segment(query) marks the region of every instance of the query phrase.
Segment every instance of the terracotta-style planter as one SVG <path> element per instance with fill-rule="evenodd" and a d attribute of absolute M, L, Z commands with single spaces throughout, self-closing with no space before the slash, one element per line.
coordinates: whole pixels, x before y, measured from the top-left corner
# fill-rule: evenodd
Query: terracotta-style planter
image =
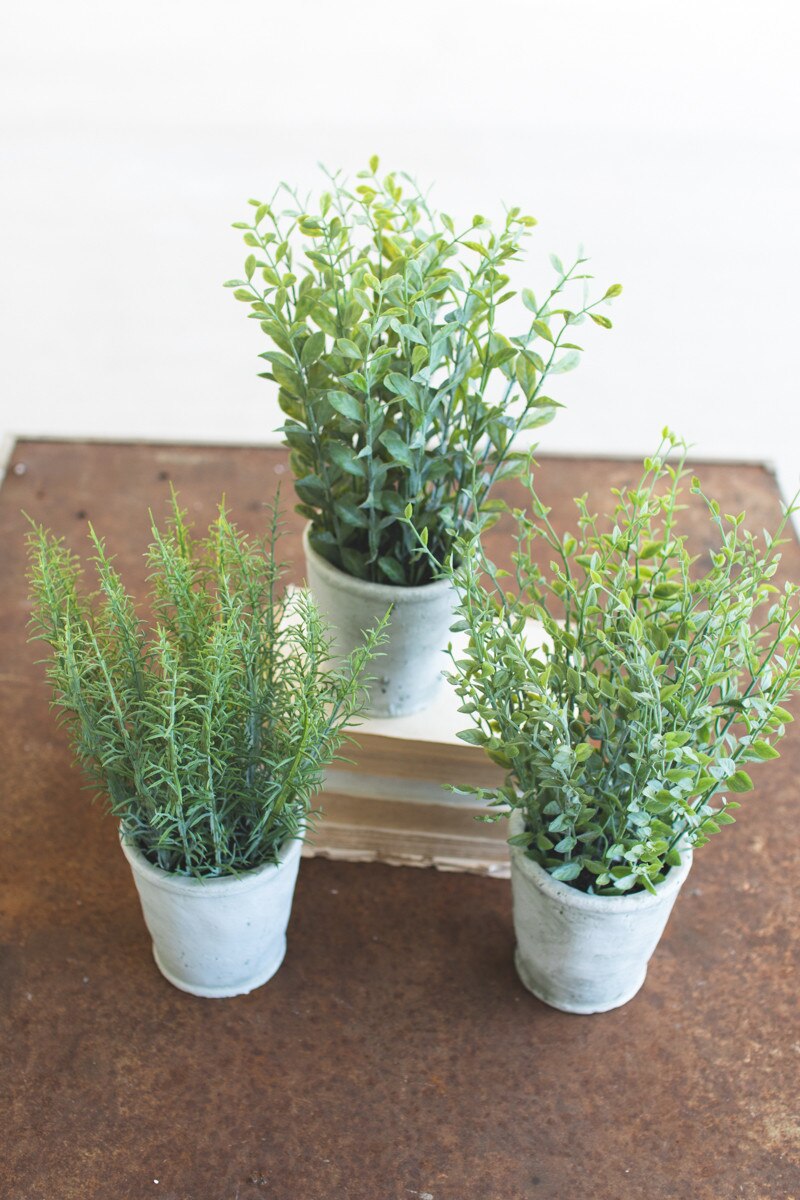
<path fill-rule="evenodd" d="M 157 967 L 168 981 L 181 990 L 203 997 L 226 997 L 248 993 L 271 979 L 282 963 L 286 949 L 286 933 L 300 860 L 301 840 L 294 840 L 282 848 L 280 865 L 267 864 L 237 876 L 201 879 L 171 874 L 149 863 L 136 848 L 121 839 L 122 848 L 132 870 Z"/>
<path fill-rule="evenodd" d="M 442 670 L 447 666 L 444 652 L 447 646 L 456 600 L 454 589 L 448 580 L 437 580 L 423 586 L 405 587 L 373 583 L 355 578 L 329 563 L 310 547 L 307 528 L 303 539 L 306 561 L 306 579 L 316 603 L 331 628 L 336 654 L 346 655 L 362 644 L 365 632 L 383 618 L 390 606 L 392 610 L 386 642 L 368 670 L 374 681 L 370 686 L 368 715 L 386 717 L 410 714 L 428 707 L 435 699 L 442 682 Z"/>
<path fill-rule="evenodd" d="M 654 894 L 644 891 L 630 895 L 610 896 L 589 895 L 553 878 L 546 870 L 525 855 L 523 847 L 510 846 L 514 922 L 517 944 L 514 963 L 523 985 L 545 1003 L 567 1012 L 587 1014 L 606 1011 L 625 1004 L 639 991 L 645 980 L 648 964 L 662 934 L 678 894 L 692 866 L 692 849 L 684 848 L 680 866 L 671 868 Z M 513 813 L 510 822 L 512 835 L 524 832 L 524 818 L 519 811 Z"/>

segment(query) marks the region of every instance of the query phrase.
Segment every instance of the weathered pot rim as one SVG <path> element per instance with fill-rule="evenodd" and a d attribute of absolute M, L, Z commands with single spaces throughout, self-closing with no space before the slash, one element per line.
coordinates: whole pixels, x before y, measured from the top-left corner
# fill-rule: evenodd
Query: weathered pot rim
<path fill-rule="evenodd" d="M 281 858 L 278 864 L 267 862 L 258 867 L 243 871 L 240 875 L 200 878 L 170 873 L 149 862 L 138 848 L 126 840 L 121 826 L 119 830 L 120 845 L 133 872 L 148 879 L 150 883 L 172 894 L 196 895 L 244 893 L 264 883 L 267 875 L 275 875 L 298 857 L 302 848 L 302 838 L 295 838 L 281 846 Z"/>
<path fill-rule="evenodd" d="M 452 586 L 450 580 L 445 578 L 431 581 L 426 584 L 409 586 L 377 583 L 359 579 L 335 566 L 313 549 L 309 541 L 310 522 L 303 530 L 303 548 L 307 559 L 313 560 L 316 570 L 333 586 L 340 590 L 362 596 L 372 595 L 377 603 L 383 603 L 386 607 L 398 601 L 413 603 L 428 601 L 436 594 L 449 590 Z"/>
<path fill-rule="evenodd" d="M 658 905 L 677 894 L 684 882 L 692 864 L 693 855 L 692 848 L 685 846 L 681 848 L 681 864 L 677 867 L 672 867 L 663 882 L 657 885 L 655 894 L 645 891 L 617 896 L 590 895 L 554 878 L 540 865 L 527 856 L 523 847 L 510 846 L 512 867 L 519 871 L 535 887 L 555 902 L 576 909 L 601 914 L 631 913 Z M 524 832 L 525 822 L 521 811 L 517 809 L 510 814 L 509 823 L 512 836 Z"/>

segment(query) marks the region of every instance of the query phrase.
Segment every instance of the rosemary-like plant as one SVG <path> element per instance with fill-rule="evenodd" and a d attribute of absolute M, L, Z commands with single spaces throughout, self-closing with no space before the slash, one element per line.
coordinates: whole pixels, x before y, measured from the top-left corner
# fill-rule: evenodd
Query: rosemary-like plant
<path fill-rule="evenodd" d="M 101 540 L 90 526 L 89 533 L 100 591 L 89 597 L 80 594 L 81 563 L 62 541 L 34 524 L 28 536 L 32 601 L 31 635 L 50 646 L 47 668 L 55 706 L 67 724 L 76 757 L 105 795 L 124 835 L 149 861 L 171 873 L 201 877 L 235 874 L 278 859 L 285 841 L 304 834 L 324 767 L 336 756 L 347 725 L 363 707 L 362 673 L 384 635 L 378 626 L 346 662 L 331 667 L 329 638 L 311 597 L 305 592 L 286 593 L 280 585 L 284 569 L 275 557 L 279 523 L 276 503 L 265 539 L 250 539 L 231 522 L 223 504 L 206 537 L 195 541 L 173 492 L 170 519 L 162 532 L 153 521 L 149 554 L 153 625 L 143 623 Z"/>
<path fill-rule="evenodd" d="M 744 514 L 724 515 L 694 477 L 690 491 L 704 500 L 718 546 L 705 564 L 692 557 L 677 526 L 686 447 L 665 429 L 663 443 L 634 488 L 614 491 L 613 519 L 603 524 L 589 510 L 586 495 L 577 500 L 578 533 L 558 536 L 529 475 L 530 510 L 515 512 L 517 527 L 512 590 L 477 542 L 457 544 L 461 567 L 446 566 L 460 596 L 456 627 L 468 634 L 468 647 L 454 654 L 452 681 L 474 726 L 458 736 L 481 747 L 509 773 L 499 793 L 466 787 L 500 810 L 522 809 L 526 831 L 512 839 L 556 878 L 583 890 L 606 895 L 657 886 L 686 846 L 700 846 L 733 818 L 734 796 L 753 788 L 746 765 L 779 757 L 775 747 L 792 716 L 781 706 L 800 686 L 800 631 L 798 627 L 798 585 L 773 585 L 788 511 L 775 534 L 758 539 L 743 529 Z M 527 622 L 532 617 L 544 623 L 545 644 L 534 647 Z M 550 563 L 547 572 L 536 563 L 536 549 L 542 542 Z M 675 465 L 665 457 L 675 450 L 680 455 Z"/>
<path fill-rule="evenodd" d="M 379 180 L 377 157 L 353 189 L 340 173 L 333 174 L 316 207 L 283 184 L 266 204 L 253 199 L 252 220 L 236 222 L 249 249 L 244 278 L 227 281 L 236 299 L 245 303 L 273 346 L 261 355 L 270 365 L 263 377 L 276 382 L 300 511 L 310 522 L 312 547 L 337 567 L 363 580 L 413 586 L 430 581 L 433 562 L 414 553 L 414 536 L 401 517 L 411 502 L 417 529 L 428 529 L 430 547 L 442 559 L 478 509 L 485 509 L 493 483 L 516 472 L 524 458 L 512 450 L 517 435 L 551 421 L 559 405 L 545 393 L 550 378 L 577 366 L 582 348 L 571 340 L 572 330 L 588 318 L 607 329 L 612 321 L 597 309 L 622 291 L 616 283 L 591 302 L 586 295 L 586 259 L 580 256 L 567 268 L 553 256 L 554 278 L 538 298 L 526 287 L 521 298 L 529 316 L 523 329 L 509 337 L 501 329 L 502 308 L 515 294 L 507 274 L 535 220 L 510 207 L 496 232 L 480 214 L 459 232 L 449 215 L 435 211 L 410 176 L 392 173 Z"/>

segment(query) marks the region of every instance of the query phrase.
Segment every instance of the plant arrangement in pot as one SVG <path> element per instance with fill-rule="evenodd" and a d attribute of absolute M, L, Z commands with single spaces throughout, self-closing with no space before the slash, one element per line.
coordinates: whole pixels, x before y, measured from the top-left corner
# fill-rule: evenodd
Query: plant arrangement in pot
<path fill-rule="evenodd" d="M 106 797 L 109 810 L 119 821 L 122 848 L 131 867 L 160 972 L 177 987 L 202 997 L 244 994 L 268 980 L 282 963 L 302 841 L 325 766 L 335 757 L 348 724 L 364 704 L 362 676 L 383 635 L 380 623 L 346 662 L 331 669 L 329 635 L 308 593 L 282 590 L 283 568 L 275 556 L 279 525 L 276 506 L 265 538 L 251 540 L 231 522 L 223 504 L 206 537 L 194 539 L 173 493 L 170 518 L 162 531 L 153 523 L 149 553 L 152 623 L 144 623 L 98 535 L 89 527 L 99 591 L 82 595 L 80 561 L 61 540 L 35 524 L 28 536 L 33 636 L 48 645 L 47 670 L 55 705 L 68 728 L 76 758 Z"/>
<path fill-rule="evenodd" d="M 515 510 L 517 528 L 511 578 L 488 561 L 478 542 L 455 544 L 461 566 L 444 566 L 459 593 L 457 627 L 468 631 L 468 649 L 453 658 L 453 681 L 473 726 L 461 734 L 508 771 L 505 785 L 497 794 L 467 787 L 510 818 L 517 973 L 527 988 L 555 1008 L 582 1013 L 603 1011 L 625 1003 L 638 991 L 696 849 L 733 819 L 737 796 L 752 789 L 749 765 L 774 758 L 791 716 L 782 705 L 800 686 L 800 638 L 797 585 L 774 585 L 787 513 L 777 533 L 758 540 L 743 528 L 744 515 L 724 515 L 694 477 L 690 491 L 706 505 L 715 547 L 707 561 L 692 557 L 678 526 L 686 447 L 665 429 L 663 443 L 635 486 L 615 491 L 613 515 L 601 522 L 589 509 L 586 497 L 577 500 L 577 533 L 558 536 L 531 479 L 529 511 Z M 528 620 L 544 624 L 544 643 L 533 648 Z"/>
<path fill-rule="evenodd" d="M 551 421 L 558 406 L 545 390 L 552 377 L 576 367 L 581 353 L 572 331 L 588 318 L 607 329 L 612 323 L 599 309 L 622 291 L 616 284 L 591 301 L 586 298 L 586 259 L 579 257 L 567 267 L 553 257 L 554 279 L 537 297 L 526 287 L 516 307 L 519 333 L 501 332 L 503 308 L 515 295 L 508 272 L 536 221 L 510 207 L 496 231 L 478 214 L 459 231 L 448 214 L 435 211 L 417 185 L 405 174 L 379 178 L 377 157 L 352 188 L 340 173 L 327 176 L 328 186 L 315 205 L 284 184 L 266 204 L 253 199 L 252 220 L 236 222 L 249 249 L 244 278 L 227 281 L 269 340 L 267 379 L 276 382 L 300 512 L 308 521 L 305 542 L 309 585 L 335 631 L 340 651 L 350 651 L 377 617 L 393 605 L 389 638 L 369 706 L 373 714 L 396 715 L 425 707 L 436 693 L 454 598 L 448 581 L 437 576 L 434 560 L 420 557 L 402 515 L 410 503 L 417 529 L 426 529 L 431 550 L 442 561 L 479 511 L 488 512 L 493 484 L 517 471 L 525 457 L 513 448 L 517 435 Z"/>

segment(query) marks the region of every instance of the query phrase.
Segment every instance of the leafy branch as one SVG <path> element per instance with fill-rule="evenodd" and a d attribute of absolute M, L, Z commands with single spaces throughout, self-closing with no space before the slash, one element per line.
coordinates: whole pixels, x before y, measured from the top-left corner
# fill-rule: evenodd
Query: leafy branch
<path fill-rule="evenodd" d="M 443 558 L 485 505 L 495 481 L 519 471 L 525 458 L 512 449 L 517 435 L 552 421 L 559 405 L 544 393 L 547 381 L 577 365 L 582 348 L 565 338 L 588 318 L 605 329 L 612 323 L 599 309 L 622 291 L 616 284 L 590 303 L 566 305 L 565 295 L 589 280 L 582 257 L 567 269 L 554 257 L 555 280 L 542 303 L 525 287 L 520 299 L 532 316 L 522 334 L 507 336 L 497 326 L 502 307 L 517 294 L 510 282 L 510 266 L 518 260 L 535 220 L 510 207 L 496 232 L 481 214 L 458 232 L 450 215 L 434 211 L 416 183 L 404 173 L 380 177 L 375 157 L 354 188 L 340 173 L 325 172 L 329 186 L 315 205 L 284 184 L 267 203 L 254 200 L 252 220 L 236 222 L 249 249 L 243 277 L 226 282 L 270 341 L 263 377 L 276 384 L 301 514 L 311 522 L 311 544 L 328 561 L 358 578 L 401 585 L 425 584 L 432 576 L 431 561 L 414 554 L 414 539 L 400 517 L 411 502 L 417 527 L 428 529 L 432 547 Z"/>
<path fill-rule="evenodd" d="M 206 537 L 194 540 L 173 492 L 166 530 L 153 525 L 149 553 L 151 626 L 144 624 L 102 541 L 90 528 L 92 560 L 100 586 L 94 594 L 82 595 L 80 562 L 61 540 L 34 523 L 28 536 L 32 608 L 31 634 L 50 648 L 46 663 L 55 706 L 68 729 L 76 757 L 103 794 L 126 835 L 153 864 L 174 873 L 203 877 L 234 874 L 277 860 L 284 842 L 305 833 L 325 766 L 337 756 L 348 726 L 363 708 L 365 671 L 384 637 L 384 621 L 347 661 L 332 664 L 329 636 L 310 595 L 281 589 L 284 569 L 275 556 L 280 529 L 276 504 L 264 539 L 250 539 L 233 524 L 222 504 Z"/>
<path fill-rule="evenodd" d="M 453 657 L 452 681 L 473 724 L 458 736 L 485 749 L 491 759 L 507 770 L 506 782 L 497 794 L 470 787 L 502 813 L 518 807 L 525 816 L 525 832 L 514 839 L 556 878 L 601 895 L 656 887 L 685 845 L 700 846 L 733 819 L 737 796 L 754 786 L 746 766 L 778 757 L 776 746 L 792 717 L 783 705 L 800 687 L 799 586 L 774 584 L 790 505 L 776 532 L 759 539 L 744 529 L 744 514 L 724 514 L 693 477 L 690 490 L 706 508 L 718 544 L 705 564 L 692 557 L 678 528 L 687 447 L 668 431 L 635 487 L 612 490 L 616 506 L 603 521 L 590 512 L 586 496 L 576 499 L 578 530 L 559 537 L 529 474 L 529 510 L 517 509 L 512 591 L 476 539 L 456 541 L 454 557 L 436 565 L 453 579 L 460 597 L 455 627 L 470 635 L 467 648 Z M 543 624 L 544 644 L 532 645 L 529 620 Z M 418 534 L 418 552 L 430 555 L 424 530 Z M 541 542 L 550 568 L 539 567 Z"/>

